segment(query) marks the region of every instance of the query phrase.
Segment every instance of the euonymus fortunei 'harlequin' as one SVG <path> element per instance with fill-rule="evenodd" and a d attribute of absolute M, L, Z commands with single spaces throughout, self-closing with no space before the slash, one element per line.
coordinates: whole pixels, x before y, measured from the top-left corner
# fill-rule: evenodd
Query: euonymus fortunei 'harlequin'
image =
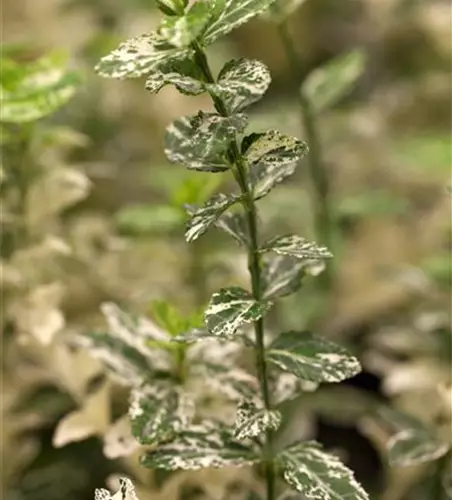
<path fill-rule="evenodd" d="M 157 92 L 165 85 L 172 85 L 186 95 L 209 94 L 215 107 L 215 113 L 203 112 L 176 120 L 167 128 L 165 150 L 170 161 L 204 173 L 230 172 L 237 184 L 237 192 L 216 194 L 202 206 L 187 208 L 189 219 L 185 235 L 188 242 L 195 240 L 214 226 L 232 236 L 248 253 L 250 290 L 230 286 L 214 293 L 204 314 L 204 327 L 183 331 L 178 335 L 162 333 L 144 320 L 131 321 L 111 305 L 104 311 L 110 318 L 110 332 L 89 335 L 86 340 L 122 381 L 129 377 L 129 384 L 134 387 L 130 412 L 133 433 L 141 443 L 155 446 L 141 459 L 144 466 L 172 470 L 261 464 L 266 484 L 266 500 L 276 500 L 279 478 L 309 499 L 367 499 L 366 494 L 345 465 L 314 442 L 296 443 L 282 450 L 276 449 L 274 437 L 282 418 L 277 406 L 298 389 L 293 381 L 338 382 L 360 371 L 359 362 L 343 348 L 306 332 L 284 332 L 267 347 L 264 342 L 264 317 L 274 300 L 296 291 L 310 266 L 320 265 L 332 256 L 328 249 L 295 235 L 278 235 L 263 243 L 258 232 L 257 203 L 279 183 L 294 173 L 297 162 L 309 151 L 306 143 L 273 130 L 246 135 L 247 122 L 246 108 L 261 98 L 270 84 L 270 73 L 262 62 L 239 59 L 227 62 L 216 78 L 212 75 L 204 47 L 269 8 L 274 0 L 157 0 L 164 17 L 157 31 L 128 40 L 100 61 L 96 69 L 100 75 L 117 79 L 144 77 L 146 90 Z M 192 377 L 201 377 L 238 404 L 234 428 L 210 419 L 195 419 L 196 401 L 190 400 L 185 382 Z M 228 355 L 229 345 L 236 345 L 243 340 L 254 347 L 256 361 L 257 379 L 236 368 Z M 218 343 L 221 354 L 210 358 L 207 351 L 212 344 Z M 254 340 L 244 336 L 244 327 L 254 326 Z M 174 361 L 179 368 L 174 376 Z M 287 391 L 287 378 L 292 389 Z"/>

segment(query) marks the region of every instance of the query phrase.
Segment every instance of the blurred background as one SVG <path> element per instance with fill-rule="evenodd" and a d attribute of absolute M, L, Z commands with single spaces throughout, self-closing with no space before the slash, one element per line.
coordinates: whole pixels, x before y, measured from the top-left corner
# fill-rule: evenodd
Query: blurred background
<path fill-rule="evenodd" d="M 183 240 L 185 216 L 180 204 L 201 201 L 230 180 L 222 175 L 205 177 L 168 163 L 163 152 L 164 129 L 173 119 L 211 108 L 208 96 L 188 97 L 167 86 L 156 96 L 145 91 L 142 80 L 117 81 L 98 78 L 92 67 L 123 39 L 155 29 L 161 16 L 151 0 L 4 0 L 2 7 L 2 44 L 19 53 L 22 64 L 49 53 L 64 51 L 82 80 L 68 104 L 32 126 L 2 127 L 1 213 L 2 223 L 1 267 L 2 287 L 2 497 L 6 500 L 91 500 L 94 488 L 109 485 L 117 474 L 130 475 L 139 487 L 140 500 L 213 500 L 246 498 L 239 491 L 257 480 L 246 470 L 160 476 L 137 465 L 138 450 L 120 440 L 127 393 L 104 378 L 102 367 L 84 351 L 75 350 L 66 340 L 69 334 L 106 326 L 99 309 L 101 302 L 114 301 L 147 315 L 153 300 L 168 300 L 187 313 L 206 304 L 212 292 L 228 283 L 247 284 L 245 256 L 235 244 L 215 231 L 189 246 Z M 306 140 L 298 99 L 300 83 L 294 75 L 306 75 L 350 51 L 363 51 L 365 63 L 354 85 L 331 106 L 316 117 L 322 158 L 328 183 L 329 241 L 335 257 L 327 279 L 311 278 L 299 293 L 282 301 L 268 321 L 273 331 L 310 328 L 351 348 L 362 361 L 364 372 L 348 382 L 311 392 L 289 408 L 294 420 L 284 439 L 312 436 L 342 455 L 375 500 L 435 500 L 436 466 L 429 463 L 405 468 L 388 468 L 385 447 L 389 431 L 367 411 L 373 400 L 385 401 L 436 428 L 450 440 L 450 399 L 451 159 L 451 6 L 447 0 L 305 0 L 291 13 L 288 23 L 300 65 L 293 72 L 275 25 L 266 19 L 255 19 L 210 47 L 208 53 L 215 72 L 233 57 L 257 58 L 269 66 L 274 80 L 266 97 L 251 109 L 251 129 L 275 128 Z M 316 240 L 316 194 L 306 158 L 293 177 L 259 203 L 263 235 L 294 232 Z"/>

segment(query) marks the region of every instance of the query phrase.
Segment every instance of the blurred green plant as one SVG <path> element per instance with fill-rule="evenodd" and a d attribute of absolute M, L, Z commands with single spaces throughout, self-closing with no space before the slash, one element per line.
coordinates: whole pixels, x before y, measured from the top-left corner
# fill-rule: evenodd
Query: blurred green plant
<path fill-rule="evenodd" d="M 308 498 L 334 498 L 347 495 L 360 500 L 368 497 L 351 472 L 335 455 L 328 454 L 315 441 L 297 442 L 280 450 L 276 449 L 274 438 L 282 417 L 277 406 L 298 394 L 303 381 L 338 382 L 359 372 L 359 361 L 340 346 L 306 332 L 284 332 L 267 344 L 263 318 L 275 299 L 288 295 L 300 288 L 304 268 L 319 264 L 332 256 L 327 249 L 296 235 L 282 235 L 260 242 L 256 202 L 267 195 L 278 183 L 293 174 L 299 159 L 308 151 L 305 143 L 272 129 L 244 136 L 248 118 L 241 112 L 262 97 L 270 83 L 270 72 L 261 62 L 242 59 L 228 61 L 215 79 L 205 54 L 205 47 L 268 8 L 273 0 L 235 0 L 186 2 L 177 0 L 160 0 L 157 4 L 165 15 L 157 31 L 128 40 L 100 61 L 96 69 L 101 76 L 120 79 L 147 76 L 146 89 L 157 93 L 164 85 L 172 84 L 182 93 L 192 95 L 208 92 L 216 111 L 177 119 L 167 128 L 165 152 L 171 162 L 184 164 L 188 169 L 213 173 L 231 171 L 239 192 L 216 194 L 199 206 L 186 207 L 190 217 L 185 233 L 186 242 L 195 241 L 214 226 L 224 230 L 246 249 L 252 292 L 236 286 L 222 289 L 213 295 L 203 317 L 204 327 L 183 332 L 175 339 L 158 331 L 144 319 L 134 320 L 108 304 L 109 333 L 89 333 L 83 338 L 87 346 L 121 379 L 138 388 L 130 408 L 132 431 L 140 443 L 154 446 L 141 459 L 146 467 L 173 471 L 259 464 L 265 480 L 266 500 L 276 500 L 278 477 Z M 195 369 L 202 370 L 203 378 L 239 401 L 233 429 L 214 418 L 203 419 L 196 416 L 197 392 L 187 393 L 185 386 Z M 247 375 L 231 365 L 225 366 L 227 350 L 241 342 L 252 349 L 256 362 L 256 375 Z M 169 331 L 175 332 L 186 325 L 171 308 L 160 304 L 156 315 Z M 192 357 L 190 351 L 203 352 L 210 345 L 215 346 L 206 358 Z M 245 328 L 248 323 L 253 326 L 254 335 Z M 224 376 L 233 378 L 232 384 L 225 383 Z M 227 211 L 237 204 L 242 210 Z"/>

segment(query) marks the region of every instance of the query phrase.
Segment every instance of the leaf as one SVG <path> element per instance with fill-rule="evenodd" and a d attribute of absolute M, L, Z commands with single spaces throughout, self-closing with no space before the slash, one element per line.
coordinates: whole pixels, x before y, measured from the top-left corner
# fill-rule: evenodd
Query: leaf
<path fill-rule="evenodd" d="M 202 37 L 205 44 L 209 44 L 245 23 L 249 21 L 251 18 L 260 14 L 264 11 L 272 4 L 274 0 L 216 0 L 214 3 L 214 12 L 212 20 L 209 26 Z"/>
<path fill-rule="evenodd" d="M 199 37 L 204 30 L 212 15 L 212 11 L 208 2 L 199 0 L 182 16 L 173 16 L 165 18 L 160 27 L 160 33 L 172 46 L 179 48 L 189 47 L 191 43 Z"/>
<path fill-rule="evenodd" d="M 306 0 L 277 0 L 272 6 L 269 11 L 265 13 L 265 17 L 269 20 L 274 22 L 278 24 L 282 23 L 294 13 Z"/>
<path fill-rule="evenodd" d="M 11 60 L 2 57 L 1 61 L 2 67 L 0 90 L 1 122 L 22 123 L 38 120 L 55 112 L 69 101 L 74 95 L 80 86 L 81 78 L 79 74 L 67 69 L 67 57 L 60 53 L 53 53 L 26 64 L 18 64 Z"/>
<path fill-rule="evenodd" d="M 291 487 L 300 492 L 309 500 L 343 500 L 347 498 L 355 500 L 369 500 L 368 495 L 354 477 L 353 473 L 335 456 L 323 451 L 320 444 L 312 441 L 294 444 L 281 452 L 277 459 L 284 469 L 284 478 Z"/>
<path fill-rule="evenodd" d="M 175 86 L 180 93 L 187 95 L 198 95 L 205 91 L 205 84 L 196 77 L 186 73 L 186 69 L 187 61 L 179 61 L 177 60 L 160 67 L 151 73 L 146 80 L 145 85 L 146 90 L 155 93 L 159 92 L 165 85 L 171 84 Z"/>
<path fill-rule="evenodd" d="M 301 286 L 303 274 L 304 263 L 296 258 L 284 255 L 276 255 L 266 261 L 262 271 L 263 294 L 263 298 L 268 300 L 283 297 L 291 294 L 297 291 Z"/>
<path fill-rule="evenodd" d="M 130 479 L 126 478 L 119 478 L 120 486 L 119 490 L 113 495 L 110 494 L 108 490 L 101 488 L 95 490 L 95 500 L 139 500 L 135 492 L 134 486 Z"/>
<path fill-rule="evenodd" d="M 314 261 L 322 260 L 332 258 L 332 255 L 326 247 L 317 245 L 316 243 L 310 242 L 304 238 L 296 235 L 285 235 L 275 237 L 267 241 L 261 249 L 261 252 L 267 252 L 272 251 L 278 254 L 291 256 L 300 259 Z"/>
<path fill-rule="evenodd" d="M 243 215 L 236 213 L 226 212 L 220 216 L 218 220 L 215 222 L 215 226 L 230 235 L 240 244 L 246 247 L 250 246 L 249 245 L 249 238 L 245 221 Z"/>
<path fill-rule="evenodd" d="M 148 453 L 142 457 L 141 462 L 145 467 L 168 470 L 196 470 L 208 468 L 238 467 L 252 464 L 258 460 L 258 456 L 253 449 L 237 442 L 226 429 L 216 424 L 207 422 L 200 425 L 194 426 L 182 434 L 173 442 L 162 445 L 157 449 Z"/>
<path fill-rule="evenodd" d="M 167 44 L 164 39 L 156 33 L 152 32 L 136 37 L 130 39 L 122 43 L 108 55 L 103 57 L 100 62 L 96 65 L 95 70 L 100 76 L 119 79 L 132 78 L 137 78 L 159 69 L 159 66 L 170 61 L 189 59 L 192 54 L 192 50 L 186 49 L 175 48 Z"/>
<path fill-rule="evenodd" d="M 332 106 L 350 91 L 364 70 L 365 62 L 365 56 L 363 50 L 354 50 L 332 60 L 324 66 L 315 70 L 308 76 L 303 85 L 301 91 L 310 101 L 316 112 L 320 112 Z"/>
<path fill-rule="evenodd" d="M 165 152 L 169 160 L 174 163 L 180 163 L 191 169 L 210 172 L 221 172 L 229 169 L 231 165 L 227 157 L 227 151 L 231 141 L 235 139 L 236 134 L 244 130 L 247 124 L 245 115 L 234 115 L 230 117 L 222 117 L 216 114 L 199 112 L 196 116 L 178 119 L 168 127 L 165 139 Z"/>
<path fill-rule="evenodd" d="M 194 405 L 192 400 L 172 386 L 168 384 L 157 384 L 140 389 L 136 389 L 132 392 L 129 413 L 133 434 L 142 445 L 154 445 L 171 439 L 187 427 L 194 415 Z"/>
<path fill-rule="evenodd" d="M 232 60 L 227 63 L 220 72 L 216 83 L 207 85 L 208 90 L 223 101 L 229 114 L 241 111 L 259 100 L 267 90 L 271 82 L 271 76 L 267 67 L 261 61 L 242 59 Z"/>
<path fill-rule="evenodd" d="M 433 432 L 424 432 L 418 429 L 407 429 L 396 434 L 389 439 L 387 446 L 391 465 L 398 466 L 407 467 L 436 460 L 446 454 L 450 448 L 449 444 L 438 439 Z"/>
<path fill-rule="evenodd" d="M 196 311 L 189 317 L 182 315 L 170 302 L 163 300 L 156 300 L 151 303 L 152 316 L 159 326 L 165 329 L 172 336 L 171 341 L 174 341 L 174 336 L 180 335 L 181 333 L 198 326 L 203 326 L 202 311 Z"/>
<path fill-rule="evenodd" d="M 338 382 L 354 376 L 361 371 L 361 367 L 357 359 L 340 346 L 325 339 L 314 337 L 311 333 L 290 331 L 282 334 L 272 343 L 267 351 L 267 359 L 284 371 L 292 373 L 301 379 L 316 382 Z"/>
<path fill-rule="evenodd" d="M 271 303 L 267 302 L 256 302 L 249 293 L 239 287 L 232 287 L 222 289 L 213 295 L 205 313 L 205 322 L 207 327 L 210 332 L 218 336 L 231 337 L 235 334 L 238 328 L 244 324 L 256 321 L 271 307 Z"/>
<path fill-rule="evenodd" d="M 187 242 L 191 242 L 195 240 L 205 233 L 211 225 L 215 223 L 224 211 L 241 199 L 241 196 L 231 195 L 226 195 L 221 193 L 216 195 L 206 202 L 204 206 L 195 210 L 190 220 L 187 225 L 185 236 Z"/>
<path fill-rule="evenodd" d="M 254 191 L 255 199 L 259 199 L 266 195 L 275 185 L 281 182 L 286 178 L 294 173 L 297 163 L 301 157 L 307 154 L 308 150 L 307 144 L 293 137 L 282 134 L 275 130 L 271 130 L 257 137 L 246 150 L 245 157 L 250 167 L 250 188 Z"/>
<path fill-rule="evenodd" d="M 276 431 L 279 427 L 282 417 L 279 411 L 275 410 L 268 410 L 264 408 L 260 408 L 254 403 L 250 401 L 244 401 L 238 406 L 234 430 L 234 434 L 235 438 L 241 441 L 250 438 L 258 437 L 261 434 L 270 429 Z"/>

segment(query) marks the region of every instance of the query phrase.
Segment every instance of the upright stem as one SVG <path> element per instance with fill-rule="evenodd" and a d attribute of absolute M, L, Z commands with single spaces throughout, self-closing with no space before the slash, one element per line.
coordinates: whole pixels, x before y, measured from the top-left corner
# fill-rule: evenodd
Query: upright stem
<path fill-rule="evenodd" d="M 253 195 L 249 187 L 248 180 L 247 167 L 236 141 L 230 143 L 229 154 L 231 161 L 235 166 L 234 174 L 243 196 L 243 205 L 245 210 L 250 241 L 250 246 L 248 250 L 248 268 L 251 278 L 252 292 L 253 298 L 257 301 L 261 301 L 261 266 L 258 239 L 257 214 Z M 262 318 L 254 323 L 256 347 L 256 366 L 260 384 L 263 401 L 266 409 L 271 411 L 271 402 L 268 382 L 264 343 L 264 323 Z M 264 457 L 267 497 L 266 500 L 275 500 L 275 473 L 273 459 L 273 431 L 267 430 L 264 451 Z M 202 71 L 207 82 L 216 83 L 212 74 L 205 55 L 201 47 L 195 43 L 195 60 Z M 211 95 L 213 101 L 218 112 L 223 116 L 229 116 L 223 101 L 216 96 Z"/>
<path fill-rule="evenodd" d="M 330 201 L 330 189 L 328 177 L 323 159 L 321 140 L 317 125 L 315 114 L 310 101 L 299 88 L 298 97 L 301 117 L 306 134 L 306 138 L 310 148 L 310 152 L 307 158 L 310 175 L 314 189 L 315 197 L 314 201 L 315 227 L 318 241 L 332 250 L 333 246 L 333 228 L 332 213 Z M 304 72 L 299 69 L 300 61 L 295 49 L 286 21 L 278 24 L 278 29 L 294 79 L 300 87 L 305 77 Z M 333 279 L 331 267 L 327 266 L 326 270 L 318 277 L 323 289 L 327 290 L 331 288 Z"/>

